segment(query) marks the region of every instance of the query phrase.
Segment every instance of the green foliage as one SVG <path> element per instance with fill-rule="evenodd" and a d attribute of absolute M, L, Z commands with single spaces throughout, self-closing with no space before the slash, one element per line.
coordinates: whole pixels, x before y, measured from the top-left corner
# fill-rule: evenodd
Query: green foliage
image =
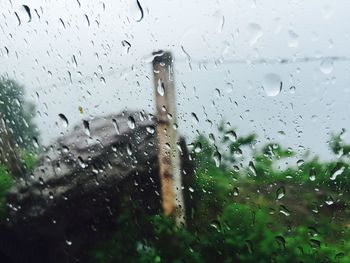
<path fill-rule="evenodd" d="M 4 166 L 0 164 L 0 218 L 4 217 L 5 215 L 5 200 L 6 194 L 11 187 L 15 184 L 15 182 L 12 175 L 8 173 L 8 169 Z M 27 172 L 32 172 L 34 169 L 37 163 L 37 157 L 34 153 L 30 152 L 27 150 L 23 150 L 21 153 L 21 159 L 23 162 L 26 168 Z"/>
<path fill-rule="evenodd" d="M 33 120 L 35 108 L 33 104 L 28 102 L 24 98 L 24 88 L 14 81 L 0 76 L 0 115 L 7 131 L 7 136 L 9 136 L 16 142 L 19 149 L 15 149 L 20 153 L 20 160 L 24 163 L 26 171 L 30 172 L 34 170 L 36 163 L 36 154 L 34 153 L 36 150 L 32 143 L 34 136 L 37 140 L 38 133 L 35 124 L 33 124 Z M 3 217 L 5 212 L 5 197 L 7 192 L 14 183 L 13 176 L 8 173 L 9 167 L 0 164 L 0 217 Z"/>
<path fill-rule="evenodd" d="M 12 178 L 11 177 L 7 172 L 6 168 L 2 166 L 0 166 L 0 218 L 4 216 L 5 212 L 5 197 L 6 193 L 14 183 Z"/>
<path fill-rule="evenodd" d="M 22 150 L 21 153 L 21 159 L 25 166 L 27 172 L 33 172 L 35 167 L 36 167 L 37 163 L 37 154 L 31 151 L 26 150 Z"/>
<path fill-rule="evenodd" d="M 350 256 L 347 252 L 350 248 L 350 231 L 348 227 L 350 216 L 347 208 L 349 196 L 348 190 L 350 186 L 350 165 L 340 159 L 336 162 L 322 163 L 316 158 L 303 162 L 298 162 L 298 166 L 290 166 L 283 170 L 278 167 L 277 163 L 294 156 L 293 151 L 272 143 L 259 150 L 252 149 L 255 135 L 233 139 L 231 132 L 231 140 L 226 136 L 216 144 L 201 136 L 193 143 L 194 149 L 191 156 L 196 161 L 194 193 L 195 208 L 189 224 L 186 228 L 177 228 L 171 219 L 159 215 L 152 218 L 139 218 L 132 214 L 131 203 L 126 205 L 124 211 L 118 218 L 119 229 L 112 238 L 99 244 L 92 253 L 92 257 L 98 262 L 193 262 L 197 263 L 208 262 L 330 262 L 350 262 Z M 244 166 L 232 157 L 233 153 L 248 147 L 253 151 L 249 165 Z M 220 152 L 223 162 L 219 165 L 213 160 L 216 152 Z M 228 131 L 221 126 L 221 132 L 225 135 Z M 332 195 L 334 204 L 329 201 Z M 344 145 L 338 139 L 338 145 Z M 229 148 L 225 152 L 222 147 Z"/>
<path fill-rule="evenodd" d="M 29 102 L 24 99 L 24 88 L 14 81 L 4 77 L 0 77 L 0 111 L 5 124 L 7 129 L 12 135 L 16 141 L 20 148 L 24 148 L 33 150 L 34 148 L 32 141 L 33 141 L 33 137 L 36 138 L 38 137 L 38 131 L 36 126 L 33 122 L 35 112 L 35 108 L 33 104 Z"/>

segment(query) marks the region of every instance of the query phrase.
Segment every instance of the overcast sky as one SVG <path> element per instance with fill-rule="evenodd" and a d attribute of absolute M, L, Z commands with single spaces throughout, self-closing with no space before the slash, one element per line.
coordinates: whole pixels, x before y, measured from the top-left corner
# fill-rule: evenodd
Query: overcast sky
<path fill-rule="evenodd" d="M 338 132 L 343 128 L 349 128 L 350 118 L 348 111 L 350 100 L 350 62 L 345 59 L 350 57 L 350 25 L 348 21 L 349 1 L 296 0 L 292 1 L 264 0 L 199 1 L 181 0 L 139 0 L 143 13 L 143 19 L 136 0 L 110 1 L 73 0 L 47 1 L 40 0 L 24 1 L 14 1 L 2 0 L 0 4 L 0 72 L 7 74 L 25 86 L 27 98 L 36 104 L 38 112 L 36 121 L 40 129 L 43 143 L 48 144 L 61 133 L 65 133 L 81 120 L 127 109 L 154 111 L 150 52 L 159 49 L 171 50 L 175 58 L 179 126 L 181 133 L 192 139 L 198 130 L 207 134 L 216 130 L 216 125 L 223 119 L 230 122 L 240 136 L 255 131 L 261 143 L 276 141 L 301 152 L 308 149 L 324 158 L 330 157 L 326 142 L 332 132 Z M 298 59 L 304 57 L 321 58 L 316 61 L 305 63 L 275 64 L 253 64 L 260 59 Z M 67 128 L 60 125 L 59 113 L 65 114 L 71 123 Z M 344 57 L 344 61 L 321 60 L 329 56 Z M 190 117 L 193 111 L 199 117 L 199 124 Z M 22 5 L 27 5 L 31 11 L 31 20 Z M 242 59 L 245 63 L 223 63 Z M 84 113 L 80 114 L 79 107 L 83 107 Z M 197 61 L 209 61 L 203 65 Z M 214 122 L 212 128 L 207 120 Z M 283 84 L 279 93 L 280 80 Z M 350 142 L 350 135 L 344 138 Z M 129 48 L 123 40 L 131 44 Z M 191 63 L 184 51 L 190 56 Z"/>

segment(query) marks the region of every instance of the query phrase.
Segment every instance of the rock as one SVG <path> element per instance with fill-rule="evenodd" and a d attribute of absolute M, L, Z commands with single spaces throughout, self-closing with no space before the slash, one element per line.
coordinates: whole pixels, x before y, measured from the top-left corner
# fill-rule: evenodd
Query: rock
<path fill-rule="evenodd" d="M 9 211 L 6 225 L 0 228 L 0 232 L 16 243 L 16 249 L 12 251 L 7 241 L 0 241 L 0 249 L 16 262 L 76 262 L 96 240 L 108 237 L 111 232 L 115 231 L 115 222 L 124 198 L 130 198 L 143 204 L 142 215 L 149 215 L 156 214 L 160 208 L 157 147 L 155 128 L 156 120 L 154 116 L 136 112 L 124 112 L 118 115 L 112 115 L 101 118 L 96 118 L 75 127 L 72 132 L 58 139 L 52 146 L 48 147 L 39 161 L 39 165 L 30 177 L 18 183 L 7 197 Z M 192 181 L 191 167 L 185 142 L 181 139 L 181 150 L 185 199 L 190 200 L 188 189 Z M 23 261 L 15 250 L 22 250 L 21 254 L 26 255 Z"/>

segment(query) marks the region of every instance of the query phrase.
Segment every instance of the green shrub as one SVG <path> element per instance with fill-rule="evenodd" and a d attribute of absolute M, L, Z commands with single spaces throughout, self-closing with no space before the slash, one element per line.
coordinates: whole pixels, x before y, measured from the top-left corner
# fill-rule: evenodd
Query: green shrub
<path fill-rule="evenodd" d="M 5 214 L 5 198 L 6 192 L 10 189 L 14 182 L 12 178 L 8 173 L 5 167 L 0 165 L 0 218 L 4 216 Z"/>

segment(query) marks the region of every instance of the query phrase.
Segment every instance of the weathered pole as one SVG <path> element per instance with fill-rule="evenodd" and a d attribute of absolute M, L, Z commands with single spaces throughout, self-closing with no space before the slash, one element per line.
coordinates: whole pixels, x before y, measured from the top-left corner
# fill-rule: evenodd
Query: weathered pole
<path fill-rule="evenodd" d="M 163 210 L 165 215 L 174 217 L 177 225 L 185 225 L 185 210 L 182 186 L 181 166 L 179 152 L 177 145 L 179 140 L 177 132 L 175 128 L 176 122 L 176 105 L 174 79 L 173 59 L 170 52 L 159 51 L 154 53 L 153 66 L 154 88 L 156 107 L 156 112 L 158 121 L 156 131 L 157 129 L 158 147 L 159 169 L 161 185 L 161 193 Z"/>

